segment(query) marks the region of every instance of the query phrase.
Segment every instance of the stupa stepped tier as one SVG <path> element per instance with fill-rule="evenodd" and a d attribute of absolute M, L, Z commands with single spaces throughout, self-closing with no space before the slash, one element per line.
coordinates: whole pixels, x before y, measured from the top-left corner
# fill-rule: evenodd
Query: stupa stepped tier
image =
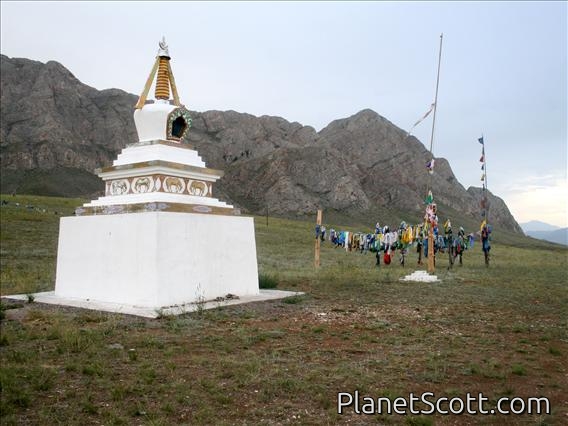
<path fill-rule="evenodd" d="M 208 168 L 195 149 L 183 141 L 191 127 L 191 119 L 189 111 L 180 102 L 172 71 L 169 63 L 170 57 L 164 41 L 162 41 L 155 64 L 135 109 L 134 118 L 139 140 L 123 149 L 111 166 L 95 170 L 105 183 L 105 195 L 75 210 L 77 215 L 110 214 L 151 211 L 166 211 L 207 213 L 231 215 L 239 214 L 239 211 L 232 206 L 213 197 L 213 183 L 223 176 L 223 171 Z M 155 101 L 147 101 L 146 99 L 156 73 L 158 74 L 156 82 Z M 170 87 L 173 93 L 173 100 L 170 100 Z"/>

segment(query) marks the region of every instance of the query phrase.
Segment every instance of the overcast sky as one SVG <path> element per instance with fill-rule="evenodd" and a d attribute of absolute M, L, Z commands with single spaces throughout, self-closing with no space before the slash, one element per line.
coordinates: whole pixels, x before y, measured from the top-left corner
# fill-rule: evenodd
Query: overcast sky
<path fill-rule="evenodd" d="M 139 95 L 153 63 L 159 38 L 165 34 L 170 50 L 173 70 L 183 103 L 190 109 L 201 111 L 216 109 L 279 116 L 321 129 L 330 122 L 369 107 L 406 130 L 429 108 L 434 96 L 440 32 L 444 35 L 434 154 L 448 159 L 458 179 L 465 187 L 480 186 L 480 145 L 476 138 L 485 135 L 489 189 L 504 199 L 519 223 L 537 219 L 559 226 L 568 226 L 567 137 L 567 2 L 246 2 L 155 2 L 1 2 L 1 53 L 11 57 L 24 57 L 45 62 L 53 59 L 63 64 L 81 81 L 98 89 L 117 88 Z M 428 147 L 431 121 L 425 121 L 413 133 Z"/>

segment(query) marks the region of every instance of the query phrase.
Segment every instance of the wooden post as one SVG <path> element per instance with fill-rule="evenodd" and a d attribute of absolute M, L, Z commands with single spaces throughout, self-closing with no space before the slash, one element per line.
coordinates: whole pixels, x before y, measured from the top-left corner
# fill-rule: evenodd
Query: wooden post
<path fill-rule="evenodd" d="M 316 269 L 320 267 L 320 240 L 319 235 L 316 235 L 315 248 L 315 257 L 314 264 Z M 322 217 L 322 210 L 318 210 L 317 213 L 317 219 L 316 223 L 320 228 L 321 231 Z"/>
<path fill-rule="evenodd" d="M 427 269 L 429 273 L 434 273 L 435 271 L 435 266 L 434 261 L 435 257 L 434 248 L 434 242 L 433 227 L 431 223 L 429 227 L 428 240 L 428 250 Z"/>

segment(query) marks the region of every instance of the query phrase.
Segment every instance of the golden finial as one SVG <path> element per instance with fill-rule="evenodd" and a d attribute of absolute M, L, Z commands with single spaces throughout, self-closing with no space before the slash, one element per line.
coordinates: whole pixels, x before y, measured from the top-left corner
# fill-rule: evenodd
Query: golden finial
<path fill-rule="evenodd" d="M 170 58 L 167 45 L 164 36 L 161 42 L 159 42 L 159 52 L 158 50 L 159 61 L 157 78 L 155 90 L 155 98 L 158 99 L 168 100 L 170 96 L 169 69 L 168 60 L 169 62 Z"/>
<path fill-rule="evenodd" d="M 173 94 L 173 104 L 180 107 L 181 105 L 174 78 L 169 61 L 171 59 L 169 55 L 168 46 L 163 36 L 162 39 L 159 43 L 159 48 L 154 65 L 141 95 L 135 107 L 136 109 L 140 109 L 144 106 L 154 78 L 157 74 L 155 92 L 155 98 L 159 100 L 169 100 L 170 96 L 170 86 Z"/>
<path fill-rule="evenodd" d="M 163 36 L 161 41 L 159 43 L 158 57 L 166 57 L 167 59 L 171 59 L 170 58 L 168 50 L 168 46 L 166 43 L 165 37 Z"/>

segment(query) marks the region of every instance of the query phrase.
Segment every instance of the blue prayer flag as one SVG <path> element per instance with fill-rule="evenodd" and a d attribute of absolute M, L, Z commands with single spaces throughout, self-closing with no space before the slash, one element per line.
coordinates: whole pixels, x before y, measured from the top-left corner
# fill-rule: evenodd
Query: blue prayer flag
<path fill-rule="evenodd" d="M 482 136 L 481 138 L 478 138 L 479 143 L 483 145 L 484 145 L 484 141 Z"/>

